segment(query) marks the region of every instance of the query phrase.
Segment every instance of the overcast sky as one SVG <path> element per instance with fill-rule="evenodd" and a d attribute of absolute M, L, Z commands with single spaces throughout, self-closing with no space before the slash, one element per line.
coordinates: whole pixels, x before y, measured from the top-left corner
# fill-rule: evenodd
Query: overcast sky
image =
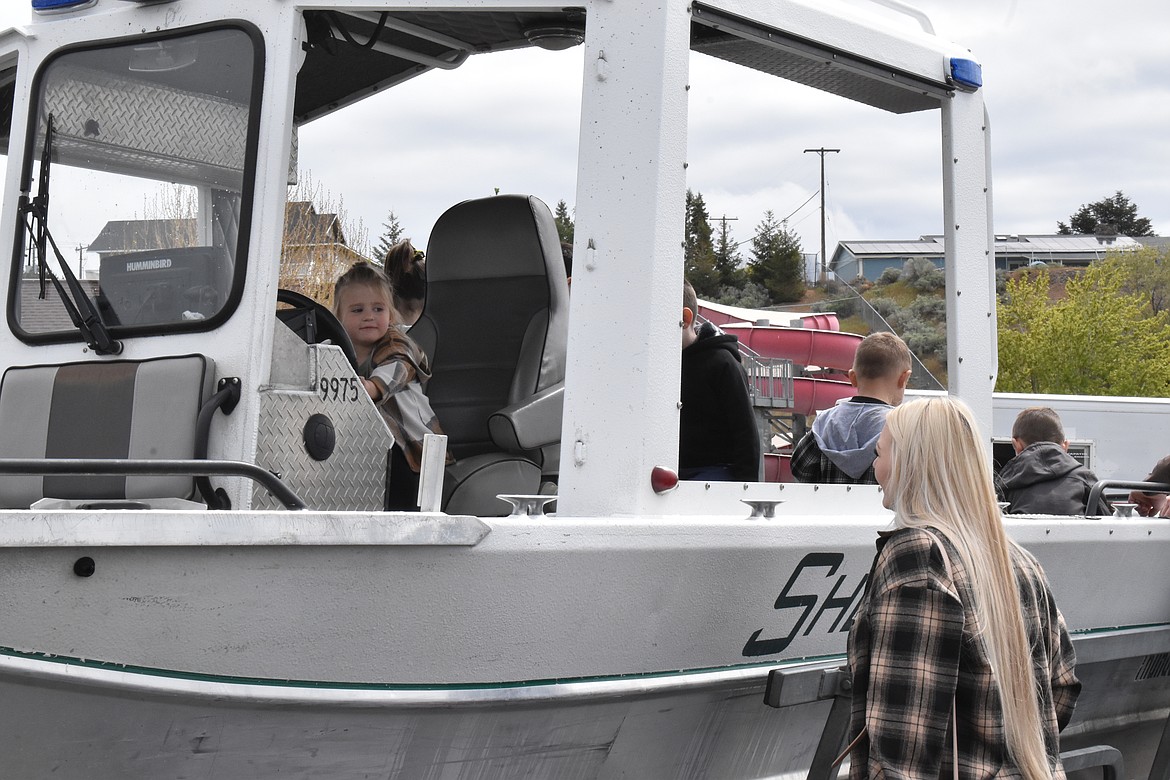
<path fill-rule="evenodd" d="M 1000 233 L 1050 233 L 1082 205 L 1124 190 L 1161 235 L 1170 234 L 1170 49 L 1164 39 L 1170 27 L 1170 5 L 1163 0 L 1129 0 L 1109 6 L 1087 0 L 917 0 L 941 36 L 962 43 L 984 67 L 985 99 L 991 116 L 996 231 Z M 456 72 L 434 72 L 301 129 L 301 168 L 345 207 L 351 223 L 362 222 L 375 243 L 388 210 L 395 211 L 408 235 L 423 245 L 436 218 L 453 202 L 499 191 L 533 193 L 550 204 L 574 200 L 582 47 L 555 54 L 538 50 L 473 57 Z M 906 239 L 941 231 L 940 150 L 938 112 L 896 117 L 692 53 L 688 161 L 689 187 L 702 193 L 713 217 L 728 215 L 734 239 L 746 242 L 768 208 L 798 232 L 807 253 L 820 249 L 819 162 L 806 148 L 840 148 L 827 158 L 827 241 L 830 254 L 839 239 Z M 0 10 L 0 28 L 28 20 L 27 0 L 6 0 Z M 378 138 L 377 149 L 355 142 Z M 133 215 L 100 215 L 103 220 Z"/>

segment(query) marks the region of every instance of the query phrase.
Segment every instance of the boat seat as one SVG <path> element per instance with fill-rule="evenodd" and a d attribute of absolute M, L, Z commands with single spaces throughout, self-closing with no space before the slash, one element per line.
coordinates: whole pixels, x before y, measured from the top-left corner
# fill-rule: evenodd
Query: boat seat
<path fill-rule="evenodd" d="M 211 396 L 214 377 L 214 361 L 200 354 L 133 361 L 124 360 L 10 367 L 0 379 L 0 459 L 86 458 L 113 459 L 190 459 L 204 456 L 207 442 L 199 442 L 197 421 L 203 405 Z M 190 476 L 92 476 L 58 475 L 33 476 L 0 474 L 0 508 L 26 508 L 44 498 L 113 501 L 171 498 L 186 499 L 194 494 L 195 479 Z"/>
<path fill-rule="evenodd" d="M 427 294 L 423 312 L 409 333 L 431 358 L 432 377 L 425 390 L 448 439 L 448 450 L 458 459 L 445 473 L 443 509 L 450 513 L 490 516 L 509 514 L 510 506 L 495 497 L 500 494 L 536 494 L 543 479 L 553 478 L 558 470 L 567 334 L 568 288 L 560 242 L 551 211 L 538 198 L 520 195 L 504 195 L 461 202 L 447 210 L 434 225 L 427 248 Z"/>

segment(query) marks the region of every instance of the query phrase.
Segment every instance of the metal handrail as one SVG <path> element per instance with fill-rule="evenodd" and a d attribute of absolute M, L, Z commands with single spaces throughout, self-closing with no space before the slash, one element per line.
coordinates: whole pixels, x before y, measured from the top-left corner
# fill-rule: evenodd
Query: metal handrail
<path fill-rule="evenodd" d="M 930 35 L 934 35 L 935 31 L 932 23 L 928 15 L 921 10 L 899 0 L 870 0 L 876 4 L 881 5 L 910 17 L 918 22 L 924 31 Z"/>
<path fill-rule="evenodd" d="M 1170 483 L 1166 483 L 1106 479 L 1097 481 L 1091 489 L 1086 504 L 1087 512 L 1101 508 L 1101 498 L 1105 488 L 1117 488 L 1131 490 L 1139 490 L 1145 492 L 1170 493 Z"/>
<path fill-rule="evenodd" d="M 192 476 L 235 476 L 247 478 L 260 484 L 288 509 L 303 510 L 308 508 L 304 501 L 275 474 L 254 464 L 237 461 L 213 460 L 84 459 L 45 458 L 41 459 L 0 459 L 0 474 L 41 476 L 48 475 L 111 475 Z"/>
<path fill-rule="evenodd" d="M 785 358 L 775 358 L 754 356 L 743 353 L 743 364 L 748 376 L 749 391 L 755 405 L 760 405 L 776 408 L 791 408 L 795 403 L 793 380 L 793 362 Z"/>

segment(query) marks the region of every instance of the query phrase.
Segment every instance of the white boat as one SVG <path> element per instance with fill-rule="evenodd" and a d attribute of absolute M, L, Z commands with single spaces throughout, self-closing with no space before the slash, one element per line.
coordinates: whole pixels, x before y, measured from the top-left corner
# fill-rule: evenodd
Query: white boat
<path fill-rule="evenodd" d="M 991 443 L 995 367 L 988 124 L 972 55 L 921 26 L 882 23 L 831 0 L 585 1 L 571 9 L 530 0 L 329 0 L 36 0 L 33 23 L 0 35 L 0 96 L 9 155 L 0 232 L 12 247 L 0 357 L 0 774 L 6 777 L 687 778 L 824 777 L 844 735 L 844 641 L 872 559 L 874 532 L 890 524 L 876 487 L 672 482 L 678 447 L 679 304 L 686 152 L 688 51 L 699 51 L 894 112 L 937 111 L 941 129 L 951 390 L 971 403 Z M 501 196 L 457 205 L 435 227 L 428 246 L 428 305 L 414 335 L 432 352 L 436 375 L 429 388 L 459 463 L 444 471 L 439 449 L 429 452 L 419 513 L 382 512 L 390 437 L 349 364 L 334 321 L 310 299 L 275 317 L 287 180 L 298 126 L 427 71 L 454 70 L 473 53 L 584 42 L 572 303 L 547 208 L 526 196 Z M 1009 532 L 1042 559 L 1075 637 L 1085 690 L 1063 744 L 1070 768 L 1167 777 L 1170 700 L 1170 525 L 1138 517 L 1010 517 Z M 102 259 L 99 279 L 73 280 L 50 235 L 80 208 L 125 221 L 158 182 L 175 182 L 192 194 L 192 211 Z M 1077 436 L 1093 442 L 1118 435 L 1118 405 L 1056 398 L 1058 409 L 1082 403 Z M 1125 425 L 1165 431 L 1166 401 L 1132 402 Z M 496 494 L 532 496 L 556 478 L 556 513 L 531 498 L 512 516 Z M 1165 441 L 1117 442 L 1144 468 Z M 343 143 L 378 143 L 376 130 Z"/>

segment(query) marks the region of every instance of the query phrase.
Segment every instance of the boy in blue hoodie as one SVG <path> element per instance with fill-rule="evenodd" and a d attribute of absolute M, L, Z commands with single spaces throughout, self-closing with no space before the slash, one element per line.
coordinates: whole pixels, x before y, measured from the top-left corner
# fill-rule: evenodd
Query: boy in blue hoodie
<path fill-rule="evenodd" d="M 853 367 L 848 374 L 851 385 L 857 388 L 857 394 L 818 414 L 811 429 L 794 448 L 791 463 L 792 474 L 798 482 L 841 484 L 877 484 L 873 467 L 876 443 L 890 409 L 902 402 L 911 371 L 911 354 L 903 340 L 893 333 L 881 332 L 866 336 L 856 350 Z"/>

